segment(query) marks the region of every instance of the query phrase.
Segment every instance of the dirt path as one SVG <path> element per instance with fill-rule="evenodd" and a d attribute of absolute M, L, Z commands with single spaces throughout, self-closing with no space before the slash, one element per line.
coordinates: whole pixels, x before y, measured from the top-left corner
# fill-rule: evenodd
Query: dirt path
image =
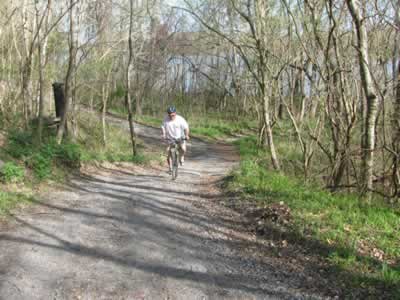
<path fill-rule="evenodd" d="M 240 249 L 250 244 L 255 249 L 259 247 L 253 236 L 234 231 L 234 218 L 227 219 L 216 213 L 207 213 L 205 208 L 212 202 L 213 193 L 209 191 L 209 182 L 227 173 L 236 160 L 231 148 L 226 146 L 216 147 L 195 139 L 191 144 L 190 155 L 176 182 L 172 182 L 163 169 L 108 170 L 104 168 L 101 172 L 87 174 L 72 180 L 67 190 L 50 193 L 36 205 L 33 212 L 14 216 L 9 229 L 0 233 L 0 299 L 236 299 L 326 299 L 318 293 L 311 295 L 304 292 L 301 276 L 280 269 L 256 257 L 244 255 Z M 155 146 L 160 144 L 158 130 L 137 125 L 138 132 L 147 143 Z M 122 123 L 114 118 L 113 122 Z"/>

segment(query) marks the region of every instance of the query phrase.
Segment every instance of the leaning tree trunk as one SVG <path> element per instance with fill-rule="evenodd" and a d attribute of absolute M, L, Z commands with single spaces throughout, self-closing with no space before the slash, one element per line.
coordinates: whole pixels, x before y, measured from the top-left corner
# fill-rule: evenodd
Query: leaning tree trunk
<path fill-rule="evenodd" d="M 366 112 L 364 122 L 362 150 L 362 168 L 361 172 L 362 176 L 361 189 L 361 193 L 364 194 L 369 193 L 373 187 L 373 179 L 374 157 L 376 137 L 375 134 L 376 121 L 378 112 L 378 101 L 373 81 L 369 68 L 368 45 L 368 38 L 366 25 L 361 13 L 361 7 L 359 2 L 354 0 L 346 0 L 349 9 L 353 19 L 357 36 L 357 47 L 361 78 L 363 90 L 366 97 Z"/>
<path fill-rule="evenodd" d="M 259 56 L 258 72 L 260 76 L 261 81 L 259 82 L 262 99 L 263 115 L 263 120 L 264 122 L 263 127 L 265 131 L 265 137 L 268 143 L 269 148 L 271 155 L 271 161 L 273 166 L 275 170 L 280 170 L 280 166 L 273 138 L 271 115 L 270 98 L 267 92 L 268 80 L 266 72 L 268 68 L 267 64 L 268 62 L 268 53 L 267 49 L 269 41 L 266 33 L 268 24 L 267 25 L 267 20 L 268 2 L 265 0 L 261 0 L 256 2 L 256 14 L 257 18 L 258 32 L 256 35 L 256 43 Z"/>
<path fill-rule="evenodd" d="M 275 170 L 280 170 L 280 166 L 275 146 L 273 138 L 272 126 L 271 122 L 270 111 L 270 100 L 268 95 L 265 89 L 265 85 L 262 91 L 263 111 L 263 120 L 264 122 L 263 127 L 265 131 L 265 137 L 268 144 L 271 155 L 271 161 L 273 166 Z M 264 80 L 264 85 L 265 83 L 266 85 L 265 79 Z"/>

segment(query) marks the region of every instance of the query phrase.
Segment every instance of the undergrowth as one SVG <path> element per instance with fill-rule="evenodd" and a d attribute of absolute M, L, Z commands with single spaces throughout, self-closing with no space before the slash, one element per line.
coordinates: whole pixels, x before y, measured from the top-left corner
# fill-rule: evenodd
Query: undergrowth
<path fill-rule="evenodd" d="M 238 135 L 249 133 L 254 131 L 257 125 L 257 121 L 249 121 L 244 118 L 227 119 L 226 117 L 221 114 L 215 113 L 204 116 L 199 116 L 194 114 L 188 115 L 181 115 L 186 119 L 189 124 L 191 135 L 202 138 L 214 139 L 222 139 L 231 137 L 235 137 Z M 135 120 L 140 123 L 155 127 L 160 128 L 165 115 L 161 114 L 157 117 L 147 115 L 135 116 Z M 121 117 L 126 117 L 126 112 L 122 110 L 114 109 L 111 111 Z"/>
<path fill-rule="evenodd" d="M 23 164 L 33 171 L 33 173 L 37 179 L 42 180 L 50 177 L 53 175 L 56 168 L 60 168 L 75 169 L 80 167 L 80 158 L 81 154 L 79 145 L 73 143 L 68 140 L 59 145 L 56 142 L 55 137 L 50 134 L 46 136 L 42 144 L 38 145 L 34 131 L 11 130 L 8 134 L 8 142 L 4 149 L 7 153 L 9 155 Z"/>
<path fill-rule="evenodd" d="M 8 162 L 6 162 L 3 166 L 0 172 L 0 177 L 4 183 L 14 183 L 23 181 L 25 176 L 25 169 L 24 167 L 19 165 L 12 161 Z"/>
<path fill-rule="evenodd" d="M 0 191 L 0 216 L 5 215 L 9 213 L 11 209 L 15 208 L 18 204 L 25 203 L 27 203 L 32 199 L 28 196 L 20 193 L 12 192 L 8 192 Z"/>
<path fill-rule="evenodd" d="M 154 158 L 153 156 L 144 154 L 143 147 L 139 141 L 137 144 L 140 153 L 133 157 L 129 131 L 125 128 L 108 125 L 106 131 L 106 140 L 104 144 L 101 125 L 95 117 L 88 115 L 80 117 L 80 131 L 78 139 L 78 142 L 81 147 L 81 158 L 83 162 L 102 162 L 106 161 L 111 162 L 130 162 L 138 164 L 145 164 Z"/>
<path fill-rule="evenodd" d="M 317 241 L 326 248 L 330 249 L 328 256 L 330 261 L 339 268 L 353 274 L 354 284 L 360 285 L 377 284 L 384 285 L 396 292 L 400 285 L 400 208 L 388 204 L 380 199 L 369 201 L 350 194 L 332 194 L 313 184 L 305 184 L 303 180 L 297 177 L 291 177 L 280 174 L 270 169 L 269 156 L 267 152 L 256 147 L 256 137 L 248 137 L 237 142 L 241 157 L 240 167 L 235 171 L 229 184 L 229 190 L 242 193 L 242 196 L 256 201 L 261 205 L 266 205 L 274 203 L 285 203 L 291 210 L 293 218 L 292 228 L 300 239 Z"/>

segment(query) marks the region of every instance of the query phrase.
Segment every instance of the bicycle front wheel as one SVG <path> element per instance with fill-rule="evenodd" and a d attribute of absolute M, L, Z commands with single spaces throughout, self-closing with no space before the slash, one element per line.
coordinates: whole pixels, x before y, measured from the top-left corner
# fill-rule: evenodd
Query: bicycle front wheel
<path fill-rule="evenodd" d="M 177 178 L 178 174 L 178 158 L 177 151 L 173 151 L 171 156 L 172 160 L 172 180 L 175 180 Z"/>

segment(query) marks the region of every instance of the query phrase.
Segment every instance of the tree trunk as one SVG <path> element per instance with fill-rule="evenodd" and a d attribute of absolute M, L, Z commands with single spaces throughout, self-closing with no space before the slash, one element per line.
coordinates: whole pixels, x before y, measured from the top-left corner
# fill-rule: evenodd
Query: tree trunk
<path fill-rule="evenodd" d="M 398 78 L 398 71 L 399 73 L 397 61 L 399 57 L 399 49 L 400 35 L 399 31 L 400 21 L 400 0 L 397 0 L 396 3 L 395 20 L 395 24 L 397 27 L 397 29 L 395 33 L 394 41 L 394 45 L 392 61 L 392 71 L 393 81 L 396 82 Z M 394 84 L 394 92 L 397 93 L 397 84 Z"/>
<path fill-rule="evenodd" d="M 145 93 L 145 91 L 141 92 L 140 89 L 140 75 L 138 70 L 136 73 L 136 81 L 137 85 L 136 87 L 136 91 L 135 96 L 136 94 L 135 100 L 136 106 L 136 110 L 135 112 L 137 116 L 141 116 L 142 114 L 142 98 Z M 143 89 L 145 89 L 147 85 L 147 82 L 150 80 L 149 77 L 144 85 Z"/>
<path fill-rule="evenodd" d="M 106 121 L 107 103 L 107 98 L 108 96 L 106 90 L 106 88 L 103 84 L 102 89 L 102 110 L 101 119 L 102 129 L 103 145 L 105 146 L 107 145 L 106 128 Z"/>
<path fill-rule="evenodd" d="M 126 96 L 125 101 L 128 112 L 128 119 L 130 131 L 130 136 L 132 147 L 133 156 L 137 156 L 136 137 L 134 128 L 132 108 L 131 97 L 131 71 L 133 56 L 133 43 L 132 39 L 133 23 L 133 18 L 134 0 L 130 0 L 130 18 L 129 35 L 128 40 L 129 54 L 126 72 Z"/>
<path fill-rule="evenodd" d="M 393 195 L 399 197 L 400 195 L 400 61 L 398 64 L 397 76 L 396 87 L 396 95 L 393 106 L 392 125 L 393 134 L 392 141 L 392 147 L 394 152 L 393 155 L 392 180 L 393 180 L 394 191 Z"/>
<path fill-rule="evenodd" d="M 364 138 L 364 143 L 362 151 L 362 164 L 361 193 L 364 194 L 369 193 L 373 187 L 373 179 L 374 157 L 376 136 L 375 135 L 376 120 L 378 111 L 378 101 L 369 68 L 368 45 L 368 37 L 365 19 L 362 19 L 362 13 L 360 3 L 354 0 L 346 0 L 347 4 L 353 19 L 357 36 L 357 48 L 363 89 L 366 99 L 366 114 L 364 122 L 364 130 L 363 134 Z"/>
<path fill-rule="evenodd" d="M 31 57 L 27 57 L 24 63 L 23 69 L 22 72 L 22 83 L 21 87 L 22 89 L 21 93 L 23 106 L 23 111 L 25 126 L 28 127 L 29 120 L 30 116 L 30 106 L 29 102 L 31 97 L 30 96 L 30 90 L 29 92 L 31 81 L 31 77 L 32 59 Z"/>
<path fill-rule="evenodd" d="M 106 124 L 106 119 L 107 107 L 110 91 L 110 79 L 113 67 L 113 63 L 108 71 L 106 83 L 102 87 L 102 113 L 102 122 L 103 140 L 103 144 L 106 145 L 107 143 Z"/>
<path fill-rule="evenodd" d="M 399 57 L 399 33 L 400 32 L 396 31 L 395 40 L 395 44 L 393 52 L 392 67 L 393 74 L 395 98 L 394 97 L 392 120 L 392 133 L 393 131 L 392 140 L 393 157 L 392 176 L 393 192 L 393 196 L 400 197 L 400 62 L 396 62 Z M 400 26 L 400 0 L 398 0 L 396 8 L 395 23 L 396 26 Z"/>
<path fill-rule="evenodd" d="M 39 117 L 38 130 L 38 143 L 41 144 L 42 142 L 43 123 L 44 107 L 44 99 L 43 95 L 44 91 L 43 86 L 44 84 L 42 66 L 42 46 L 40 42 L 39 41 L 38 49 L 38 53 L 39 73 L 39 114 L 38 119 Z"/>
<path fill-rule="evenodd" d="M 23 24 L 23 28 L 22 32 L 23 36 L 23 40 L 25 48 L 25 56 L 23 61 L 21 78 L 22 82 L 21 87 L 21 95 L 23 108 L 24 122 L 26 127 L 28 127 L 30 115 L 31 99 L 30 92 L 31 82 L 32 64 L 34 47 L 35 41 L 29 37 L 32 33 L 25 29 L 33 26 L 35 28 L 36 24 L 28 24 L 30 25 Z M 26 13 L 27 15 L 25 0 L 22 3 L 22 13 L 21 17 L 24 22 L 27 22 Z"/>
<path fill-rule="evenodd" d="M 263 114 L 265 134 L 265 138 L 267 143 L 268 143 L 269 149 L 271 153 L 271 161 L 273 166 L 275 170 L 280 170 L 280 166 L 279 161 L 277 155 L 276 149 L 274 144 L 272 128 L 271 124 L 270 111 L 270 100 L 268 94 L 266 93 L 265 86 L 264 87 L 263 91 L 262 89 L 263 103 Z"/>
<path fill-rule="evenodd" d="M 70 87 L 73 70 L 75 66 L 76 51 L 75 49 L 74 28 L 74 24 L 73 19 L 74 21 L 73 8 L 73 0 L 70 0 L 70 17 L 69 15 L 70 20 L 69 45 L 69 60 L 67 72 L 64 85 L 64 96 L 65 98 L 64 113 L 61 117 L 60 126 L 58 127 L 56 139 L 57 140 L 57 144 L 61 144 L 64 134 L 67 122 L 68 113 L 69 109 Z"/>
<path fill-rule="evenodd" d="M 268 58 L 268 52 L 267 27 L 267 18 L 268 4 L 267 0 L 256 1 L 256 8 L 257 24 L 259 28 L 256 37 L 256 43 L 259 56 L 258 72 L 260 75 L 260 82 L 259 84 L 262 98 L 263 116 L 264 125 L 265 131 L 265 136 L 268 143 L 269 148 L 271 155 L 271 161 L 273 166 L 275 170 L 280 170 L 280 166 L 276 150 L 273 139 L 272 126 L 271 121 L 270 102 L 270 98 L 267 92 L 268 80 L 267 76 L 268 68 L 267 64 Z"/>
<path fill-rule="evenodd" d="M 75 75 L 76 75 L 76 68 L 73 69 L 75 69 L 73 77 L 71 81 L 71 85 L 72 87 L 70 88 L 71 92 L 70 91 L 71 97 L 71 119 L 71 136 L 73 141 L 76 142 L 79 132 L 78 111 L 79 104 L 78 102 L 79 98 L 77 96 L 77 79 Z"/>
<path fill-rule="evenodd" d="M 43 59 L 46 52 L 47 42 L 47 34 L 45 39 L 42 44 L 40 32 L 39 11 L 36 5 L 37 14 L 36 18 L 38 34 L 37 38 L 38 40 L 38 53 L 39 75 L 39 114 L 38 119 L 39 117 L 38 130 L 38 143 L 41 144 L 42 142 L 43 125 L 44 109 L 44 80 L 43 69 L 45 66 Z M 48 17 L 51 4 L 51 0 L 48 0 L 46 8 L 44 14 L 45 14 L 44 18 L 46 19 L 46 30 L 48 23 Z"/>

